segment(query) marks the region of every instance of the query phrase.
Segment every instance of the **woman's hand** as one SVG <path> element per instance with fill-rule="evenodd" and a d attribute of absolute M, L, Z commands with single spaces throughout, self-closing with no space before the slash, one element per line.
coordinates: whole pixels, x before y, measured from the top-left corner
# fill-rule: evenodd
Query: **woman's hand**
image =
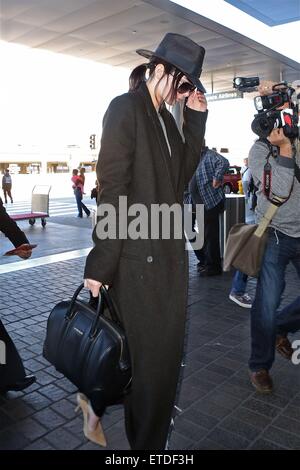
<path fill-rule="evenodd" d="M 99 296 L 99 292 L 102 285 L 102 283 L 98 281 L 90 279 L 84 279 L 84 287 L 88 288 L 90 290 L 93 297 L 97 297 Z"/>
<path fill-rule="evenodd" d="M 207 109 L 207 102 L 204 94 L 198 90 L 195 90 L 194 92 L 190 94 L 187 100 L 186 105 L 190 108 L 197 111 L 205 112 Z"/>

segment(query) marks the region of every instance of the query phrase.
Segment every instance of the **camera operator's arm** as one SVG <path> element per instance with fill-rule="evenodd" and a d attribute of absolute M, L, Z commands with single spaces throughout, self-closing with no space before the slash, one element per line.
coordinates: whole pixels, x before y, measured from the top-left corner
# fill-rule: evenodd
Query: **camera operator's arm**
<path fill-rule="evenodd" d="M 294 162 L 292 156 L 292 148 L 289 139 L 284 136 L 282 128 L 272 131 L 268 139 L 272 145 L 275 145 L 279 147 L 280 153 L 277 158 L 270 157 L 270 161 L 272 169 L 271 182 L 271 187 L 272 193 L 280 197 L 288 197 L 292 188 L 294 176 Z M 266 162 L 266 158 L 269 152 L 269 148 L 267 144 L 261 141 L 257 141 L 252 147 L 249 154 L 249 166 L 253 176 L 255 185 L 260 189 L 262 189 L 264 170 L 264 166 Z"/>

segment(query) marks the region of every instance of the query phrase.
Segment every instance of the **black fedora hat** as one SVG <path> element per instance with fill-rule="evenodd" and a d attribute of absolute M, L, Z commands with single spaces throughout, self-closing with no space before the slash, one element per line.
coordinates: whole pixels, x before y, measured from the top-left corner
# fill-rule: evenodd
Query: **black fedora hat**
<path fill-rule="evenodd" d="M 173 65 L 186 75 L 197 88 L 204 93 L 207 92 L 199 79 L 202 71 L 202 66 L 205 53 L 205 49 L 186 36 L 174 33 L 167 33 L 154 52 L 144 49 L 140 49 L 136 50 L 137 53 L 149 59 L 156 57 L 165 61 Z"/>

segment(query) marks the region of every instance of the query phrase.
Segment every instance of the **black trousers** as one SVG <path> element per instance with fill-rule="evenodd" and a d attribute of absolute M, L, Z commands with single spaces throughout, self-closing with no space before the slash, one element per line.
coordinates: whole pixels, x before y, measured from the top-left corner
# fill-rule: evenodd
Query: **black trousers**
<path fill-rule="evenodd" d="M 5 202 L 6 204 L 7 202 L 7 194 L 10 199 L 12 203 L 12 201 L 13 201 L 11 193 L 11 185 L 4 185 L 3 187 L 3 191 Z"/>
<path fill-rule="evenodd" d="M 15 383 L 22 380 L 26 375 L 24 367 L 20 356 L 12 340 L 6 330 L 3 324 L 0 319 L 0 348 L 1 352 L 0 357 L 0 391 L 7 386 Z M 5 364 L 2 364 L 4 358 L 5 360 Z"/>
<path fill-rule="evenodd" d="M 195 229 L 197 220 L 196 219 L 196 210 L 193 205 L 192 216 L 192 231 L 195 235 L 191 237 L 193 238 L 189 238 L 190 243 L 194 243 L 196 238 L 196 231 Z M 202 250 L 200 249 L 194 249 L 194 252 L 198 260 L 201 264 L 204 264 Z M 198 223 L 197 224 L 198 226 Z M 199 227 L 198 228 L 199 230 Z"/>
<path fill-rule="evenodd" d="M 204 244 L 202 249 L 197 251 L 196 255 L 200 263 L 204 265 L 209 269 L 221 269 L 220 243 L 219 238 L 219 216 L 224 210 L 224 201 L 221 201 L 218 205 L 213 208 L 208 210 L 204 208 Z"/>

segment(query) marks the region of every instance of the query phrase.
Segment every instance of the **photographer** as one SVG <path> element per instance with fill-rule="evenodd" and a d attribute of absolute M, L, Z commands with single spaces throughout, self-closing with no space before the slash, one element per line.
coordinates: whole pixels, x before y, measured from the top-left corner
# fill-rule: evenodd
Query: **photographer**
<path fill-rule="evenodd" d="M 293 350 L 287 336 L 287 330 L 282 322 L 277 322 L 277 311 L 285 285 L 285 274 L 287 265 L 291 262 L 294 266 L 300 279 L 300 208 L 299 157 L 294 148 L 297 130 L 297 121 L 286 121 L 278 128 L 271 129 L 267 138 L 261 136 L 253 145 L 249 154 L 249 165 L 257 191 L 257 206 L 256 210 L 258 222 L 262 219 L 270 205 L 270 200 L 275 197 L 283 198 L 285 202 L 277 210 L 268 228 L 268 237 L 257 285 L 255 298 L 251 312 L 251 355 L 249 363 L 251 382 L 259 393 L 271 393 L 273 388 L 272 380 L 269 372 L 274 361 L 275 349 L 287 358 L 291 358 Z M 272 106 L 273 116 L 281 116 L 278 112 L 293 107 L 287 93 L 283 93 L 289 88 L 282 85 L 276 86 L 275 82 L 264 82 L 257 88 L 261 96 L 269 96 L 279 91 L 279 106 Z M 295 331 L 295 322 L 300 325 L 300 297 L 285 309 L 294 316 L 293 331 Z M 270 193 L 266 189 L 266 174 L 270 179 Z M 268 116 L 263 113 L 256 116 Z M 267 175 L 267 161 L 269 165 Z M 257 129 L 262 121 L 258 122 Z M 292 116 L 298 116 L 295 112 Z M 289 123 L 291 127 L 287 130 Z"/>

